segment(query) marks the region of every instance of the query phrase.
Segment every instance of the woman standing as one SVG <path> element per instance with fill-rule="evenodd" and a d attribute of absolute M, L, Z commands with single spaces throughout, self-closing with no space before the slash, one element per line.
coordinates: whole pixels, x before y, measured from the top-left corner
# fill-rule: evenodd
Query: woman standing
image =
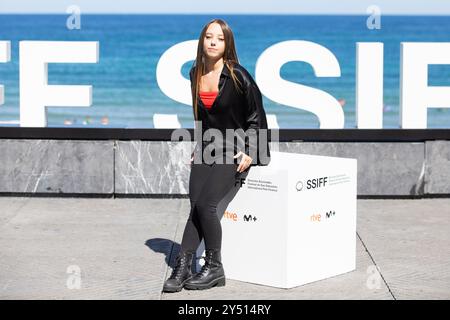
<path fill-rule="evenodd" d="M 202 141 L 198 141 L 191 159 L 191 171 L 189 183 L 189 193 L 191 209 L 184 231 L 180 251 L 171 275 L 164 284 L 163 292 L 176 292 L 182 289 L 207 289 L 212 287 L 225 285 L 225 275 L 221 260 L 221 252 L 222 230 L 220 222 L 221 212 L 217 213 L 217 205 L 234 186 L 241 183 L 243 176 L 249 172 L 251 165 L 267 165 L 270 161 L 270 153 L 268 144 L 266 115 L 263 107 L 261 94 L 254 80 L 246 69 L 238 63 L 233 34 L 227 23 L 220 19 L 214 19 L 205 25 L 199 37 L 196 61 L 190 71 L 190 77 L 195 123 L 202 126 Z M 197 248 L 203 238 L 205 242 L 205 262 L 199 273 L 193 274 L 192 267 Z M 231 140 L 226 134 L 227 128 L 246 133 L 242 135 L 234 135 Z M 204 141 L 206 134 L 212 130 L 215 134 L 211 141 Z M 235 138 L 242 142 L 235 145 Z"/>

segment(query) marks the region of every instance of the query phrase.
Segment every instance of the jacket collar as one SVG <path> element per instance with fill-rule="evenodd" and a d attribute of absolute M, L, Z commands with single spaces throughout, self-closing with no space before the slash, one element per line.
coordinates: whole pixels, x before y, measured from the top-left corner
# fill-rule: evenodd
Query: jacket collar
<path fill-rule="evenodd" d="M 222 75 L 229 78 L 231 77 L 230 74 L 230 72 L 227 66 L 225 65 L 227 64 L 224 64 L 221 74 L 221 78 L 222 76 Z M 194 69 L 192 68 L 190 72 L 193 72 Z"/>
<path fill-rule="evenodd" d="M 227 76 L 225 77 L 230 77 L 230 72 L 226 64 L 224 64 L 221 74 L 222 75 Z"/>

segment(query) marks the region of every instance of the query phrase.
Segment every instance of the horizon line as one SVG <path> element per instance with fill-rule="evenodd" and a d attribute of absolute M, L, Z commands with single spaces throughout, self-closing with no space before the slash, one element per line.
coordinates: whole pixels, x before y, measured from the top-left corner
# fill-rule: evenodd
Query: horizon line
<path fill-rule="evenodd" d="M 293 13 L 242 13 L 225 12 L 197 13 L 173 12 L 146 12 L 142 13 L 136 12 L 81 12 L 82 15 L 270 15 L 293 16 L 313 15 L 336 16 L 371 16 L 366 13 L 321 13 L 317 12 Z M 382 13 L 381 16 L 450 16 L 450 13 Z M 0 15 L 66 15 L 71 14 L 64 12 L 0 12 Z"/>

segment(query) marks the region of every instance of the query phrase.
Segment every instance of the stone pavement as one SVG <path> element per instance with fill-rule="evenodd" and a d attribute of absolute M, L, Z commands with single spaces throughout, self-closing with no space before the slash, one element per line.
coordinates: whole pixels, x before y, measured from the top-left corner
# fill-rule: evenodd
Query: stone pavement
<path fill-rule="evenodd" d="M 0 299 L 282 299 L 450 299 L 450 199 L 442 198 L 409 200 L 358 200 L 357 241 L 357 255 L 356 270 L 345 274 L 290 289 L 281 289 L 227 279 L 227 286 L 203 291 L 182 290 L 178 293 L 161 293 L 164 280 L 169 276 L 179 245 L 189 210 L 189 199 L 109 199 L 0 197 Z"/>

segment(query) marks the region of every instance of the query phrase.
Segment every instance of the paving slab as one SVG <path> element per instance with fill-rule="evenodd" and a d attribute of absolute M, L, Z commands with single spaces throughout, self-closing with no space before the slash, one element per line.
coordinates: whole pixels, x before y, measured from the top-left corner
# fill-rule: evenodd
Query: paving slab
<path fill-rule="evenodd" d="M 125 198 L 114 199 L 1 197 L 0 205 L 0 299 L 137 299 L 141 300 L 210 299 L 450 299 L 450 254 L 448 248 L 450 244 L 450 199 L 444 198 L 411 200 L 359 199 L 357 205 L 358 214 L 357 227 L 357 253 L 356 270 L 348 273 L 290 289 L 283 289 L 228 279 L 225 287 L 196 291 L 183 290 L 178 293 L 161 293 L 163 283 L 170 274 L 178 251 L 190 207 L 189 200 L 185 198 L 156 199 L 140 198 L 135 199 Z"/>

